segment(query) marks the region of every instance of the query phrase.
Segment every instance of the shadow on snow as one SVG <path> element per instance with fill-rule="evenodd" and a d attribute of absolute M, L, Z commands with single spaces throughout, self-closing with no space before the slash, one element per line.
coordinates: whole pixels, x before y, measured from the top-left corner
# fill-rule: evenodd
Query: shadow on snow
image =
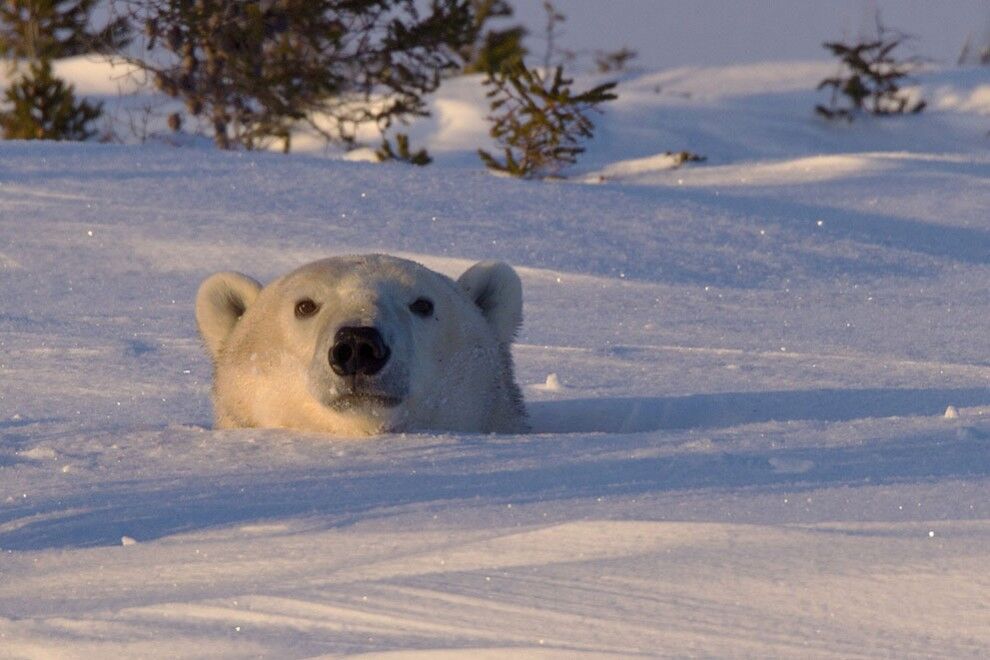
<path fill-rule="evenodd" d="M 328 528 L 388 515 L 405 506 L 435 507 L 461 501 L 482 504 L 548 502 L 607 496 L 633 496 L 701 489 L 766 491 L 988 477 L 990 473 L 987 439 L 978 433 L 925 434 L 852 446 L 670 453 L 662 438 L 643 438 L 629 433 L 674 429 L 711 428 L 767 421 L 806 420 L 838 421 L 869 417 L 941 414 L 946 406 L 990 405 L 990 389 L 902 390 L 898 389 L 711 394 L 670 398 L 579 400 L 533 403 L 536 432 L 556 435 L 510 437 L 465 436 L 445 452 L 435 452 L 437 444 L 422 445 L 426 435 L 410 438 L 408 451 L 394 437 L 371 439 L 361 446 L 370 455 L 388 450 L 394 460 L 357 468 L 352 463 L 327 463 L 307 469 L 257 470 L 139 482 L 111 482 L 92 494 L 12 507 L 0 515 L 0 549 L 17 550 L 118 545 L 123 534 L 147 541 L 175 534 L 262 520 L 297 517 L 321 520 Z M 774 464 L 808 466 L 796 472 L 774 470 Z M 622 457 L 645 448 L 655 455 L 631 458 Z"/>
<path fill-rule="evenodd" d="M 631 397 L 532 402 L 528 404 L 533 430 L 539 433 L 632 433 L 665 430 L 717 428 L 753 423 L 796 420 L 847 421 L 855 419 L 903 416 L 929 416 L 942 414 L 950 404 L 958 407 L 990 405 L 990 388 L 960 388 L 956 389 L 835 389 L 701 394 L 676 397 Z"/>

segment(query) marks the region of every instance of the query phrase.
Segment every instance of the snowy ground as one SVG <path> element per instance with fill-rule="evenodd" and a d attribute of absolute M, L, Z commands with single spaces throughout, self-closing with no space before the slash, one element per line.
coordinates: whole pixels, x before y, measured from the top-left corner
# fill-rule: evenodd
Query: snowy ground
<path fill-rule="evenodd" d="M 439 160 L 428 169 L 160 146 L 0 143 L 0 657 L 300 657 L 389 652 L 398 657 L 616 655 L 985 657 L 990 647 L 990 176 L 990 86 L 986 69 L 933 72 L 920 81 L 933 107 L 921 116 L 832 126 L 813 118 L 814 86 L 829 64 L 782 63 L 644 74 L 627 79 L 574 179 L 587 182 L 527 183 L 490 177 L 470 152 L 484 136 L 482 96 L 470 80 L 456 82 L 435 103 L 436 117 L 410 130 Z M 191 302 L 200 279 L 216 270 L 237 269 L 267 280 L 314 257 L 387 250 L 455 275 L 476 258 L 503 258 L 519 266 L 525 289 L 525 324 L 515 353 L 535 430 L 526 436 L 417 434 L 353 441 L 274 431 L 211 431 L 208 363 L 196 336 Z M 709 156 L 706 164 L 671 170 L 661 152 L 684 148 Z"/>

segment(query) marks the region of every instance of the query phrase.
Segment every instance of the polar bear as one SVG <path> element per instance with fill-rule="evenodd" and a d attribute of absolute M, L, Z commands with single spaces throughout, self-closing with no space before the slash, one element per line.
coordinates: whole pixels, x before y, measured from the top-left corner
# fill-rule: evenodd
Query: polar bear
<path fill-rule="evenodd" d="M 278 427 L 348 436 L 427 429 L 478 432 L 518 432 L 526 429 L 526 416 L 519 388 L 514 381 L 510 345 L 522 320 L 522 287 L 517 273 L 506 263 L 485 261 L 471 267 L 455 281 L 409 260 L 378 254 L 334 257 L 309 263 L 263 287 L 256 280 L 236 272 L 218 272 L 202 282 L 196 297 L 196 322 L 214 366 L 213 399 L 216 428 Z"/>

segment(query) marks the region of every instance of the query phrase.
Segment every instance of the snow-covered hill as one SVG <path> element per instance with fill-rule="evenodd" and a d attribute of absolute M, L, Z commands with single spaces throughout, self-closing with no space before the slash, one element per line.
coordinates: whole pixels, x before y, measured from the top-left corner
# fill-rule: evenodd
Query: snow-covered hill
<path fill-rule="evenodd" d="M 820 64 L 774 64 L 642 74 L 625 80 L 572 182 L 523 183 L 489 176 L 472 155 L 486 131 L 477 80 L 456 81 L 434 103 L 435 117 L 410 130 L 438 159 L 427 169 L 292 156 L 145 145 L 0 144 L 0 657 L 304 657 L 367 652 L 429 657 L 629 655 L 980 657 L 990 648 L 990 332 L 990 168 L 987 70 L 935 71 L 920 78 L 932 109 L 918 116 L 831 126 L 811 116 Z M 191 300 L 202 277 L 233 268 L 266 280 L 317 256 L 368 250 L 406 255 L 453 275 L 478 258 L 503 258 L 518 266 L 525 286 L 525 324 L 514 354 L 535 430 L 524 436 L 417 434 L 353 440 L 274 431 L 210 431 L 209 366 L 195 333 Z M 671 170 L 659 153 L 684 148 L 705 154 L 708 163 Z"/>

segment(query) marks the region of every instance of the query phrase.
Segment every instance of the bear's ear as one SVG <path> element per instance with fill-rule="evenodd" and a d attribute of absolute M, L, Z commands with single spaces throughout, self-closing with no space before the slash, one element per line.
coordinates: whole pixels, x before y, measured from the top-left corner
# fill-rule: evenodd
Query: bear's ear
<path fill-rule="evenodd" d="M 251 278 L 236 272 L 219 272 L 204 280 L 198 289 L 195 308 L 198 329 L 212 357 L 216 358 L 223 343 L 239 319 L 254 301 L 262 287 L 258 282 Z"/>
<path fill-rule="evenodd" d="M 483 315 L 494 330 L 499 342 L 507 343 L 512 341 L 522 321 L 522 287 L 520 279 L 514 269 L 504 262 L 484 261 L 476 264 L 470 268 L 458 278 L 458 283 L 480 309 Z"/>

